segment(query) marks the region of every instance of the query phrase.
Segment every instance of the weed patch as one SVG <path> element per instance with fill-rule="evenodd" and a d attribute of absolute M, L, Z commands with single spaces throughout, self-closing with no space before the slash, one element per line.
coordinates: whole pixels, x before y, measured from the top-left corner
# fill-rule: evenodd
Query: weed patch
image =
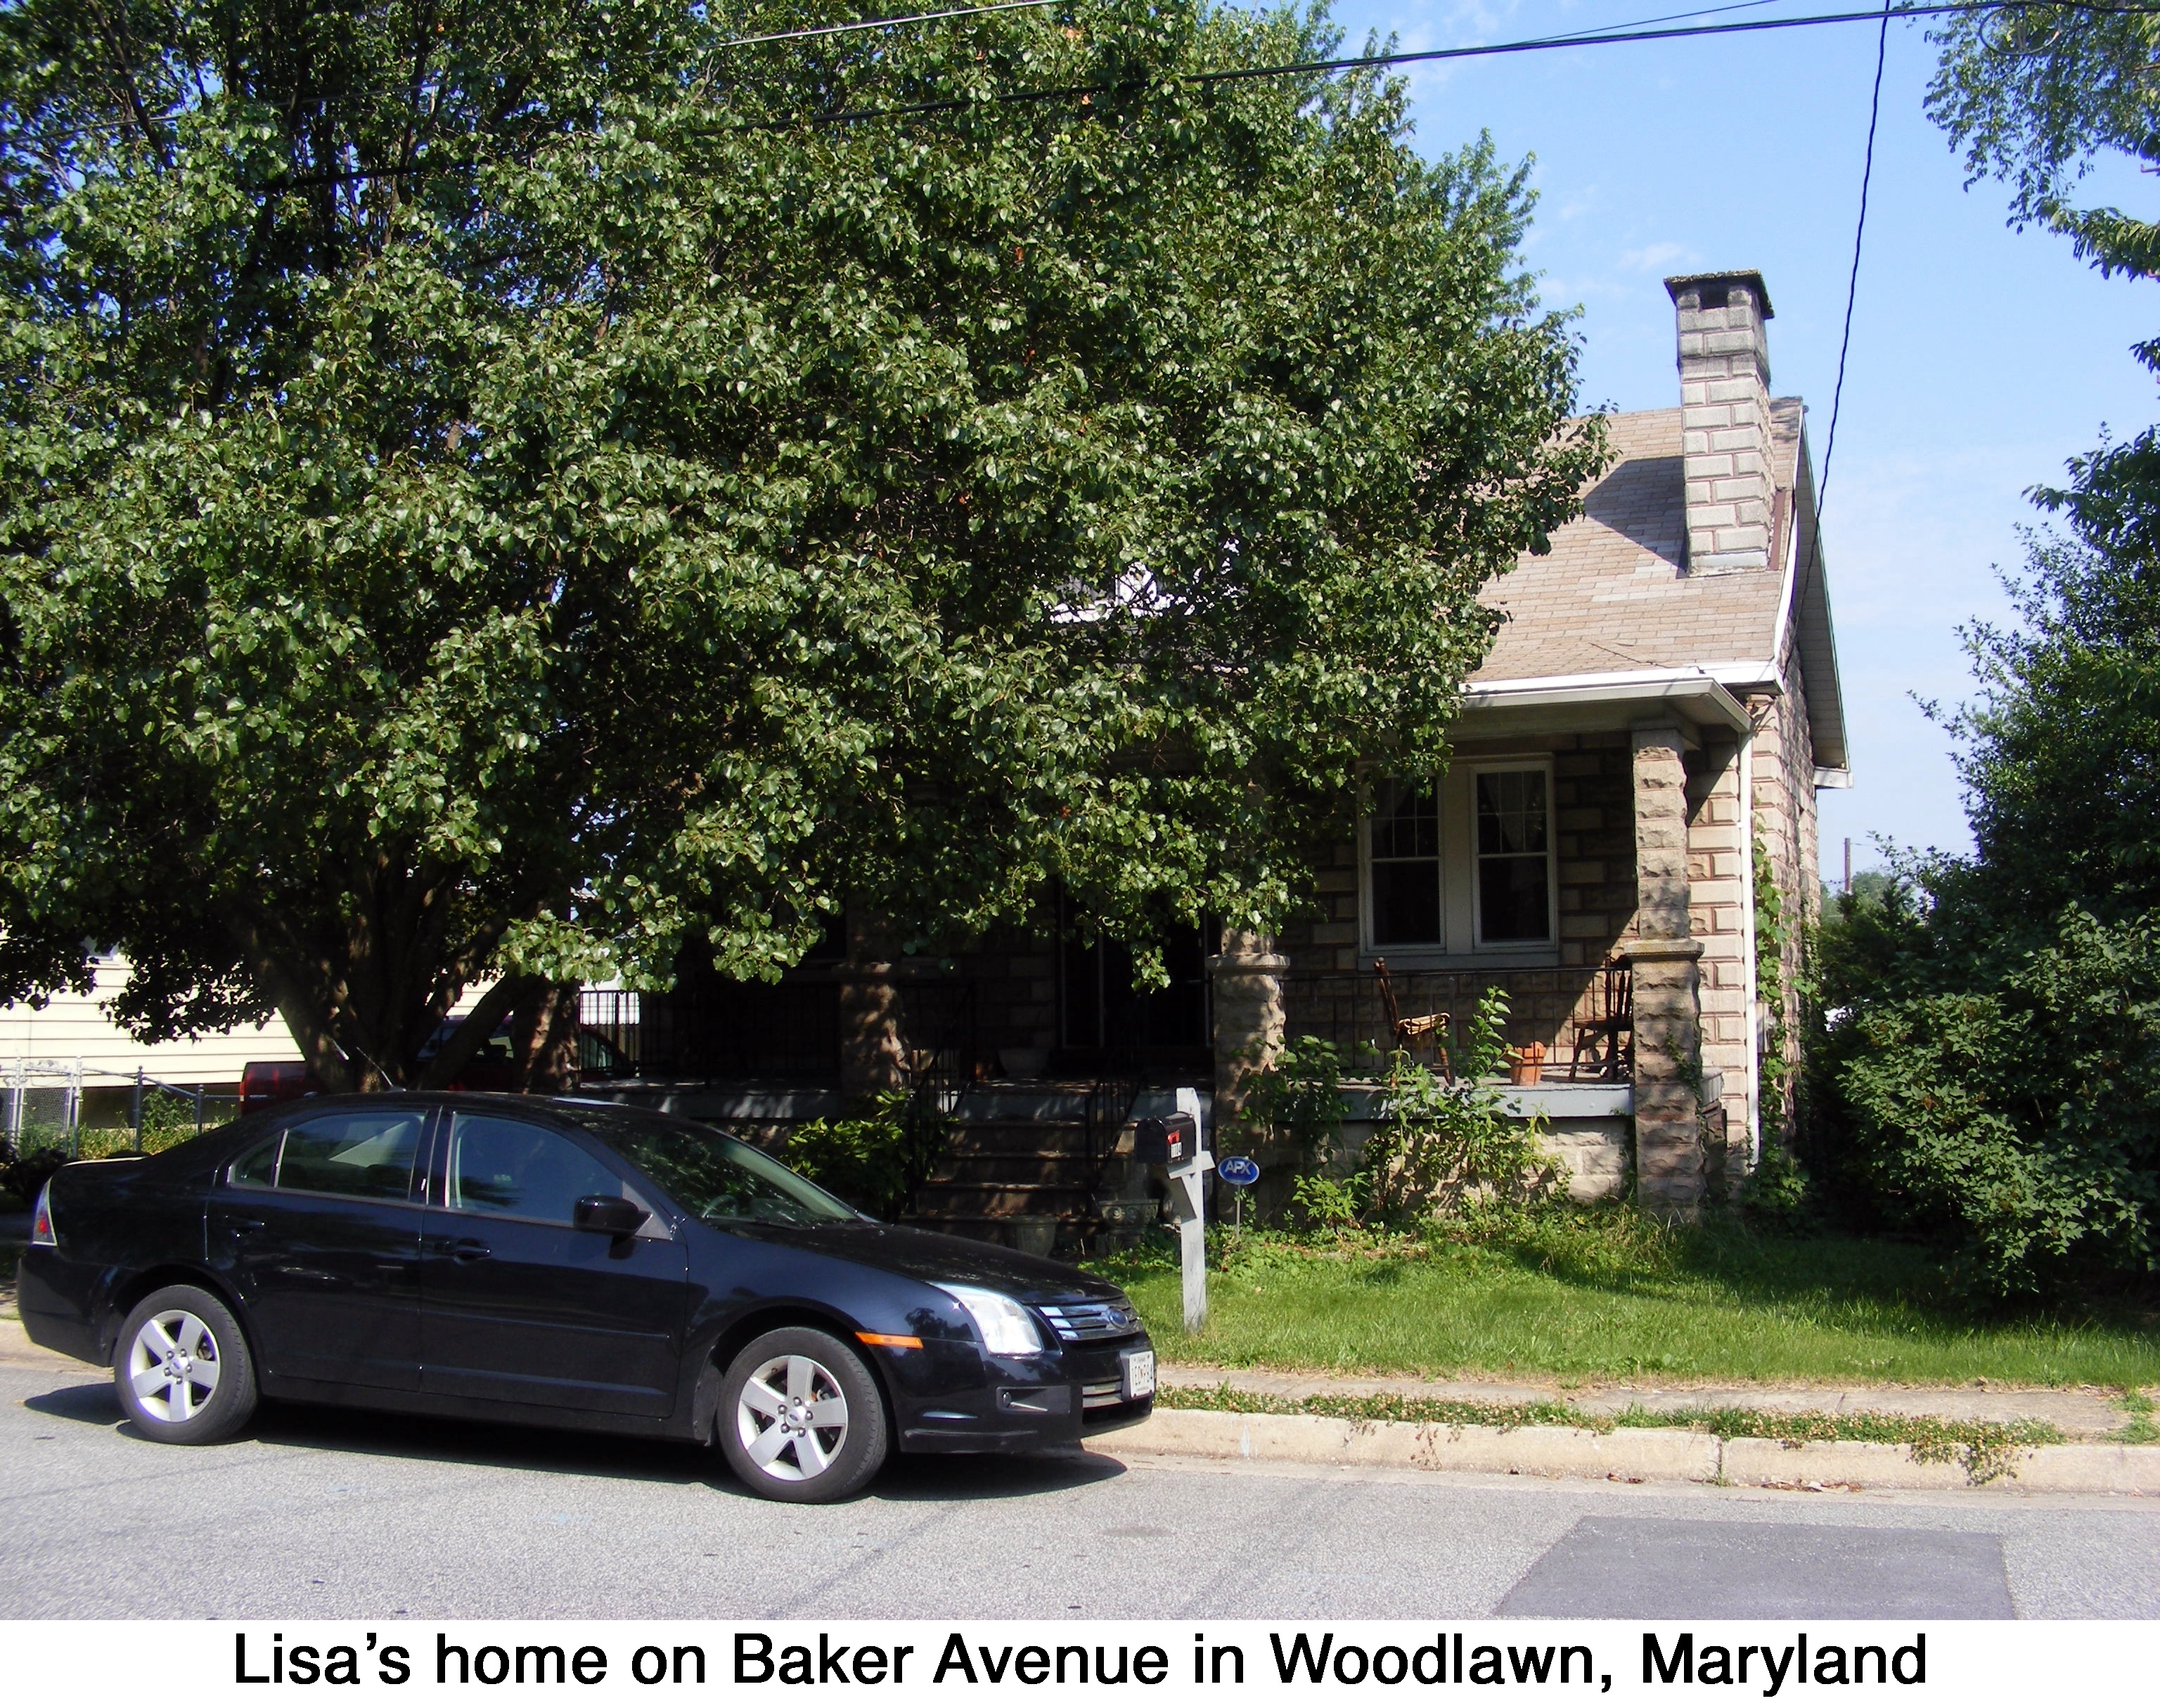
<path fill-rule="evenodd" d="M 1506 1430 L 1536 1425 L 1576 1428 L 1604 1435 L 1619 1428 L 1688 1429 L 1726 1439 L 1765 1439 L 1794 1446 L 1813 1442 L 1872 1442 L 1905 1446 L 1916 1462 L 1959 1463 L 1976 1487 L 1996 1480 L 2010 1469 L 2020 1449 L 2062 1441 L 2061 1431 L 2044 1421 L 1986 1422 L 1882 1413 L 1774 1412 L 1742 1408 L 1629 1409 L 1616 1414 L 1591 1414 L 1564 1401 L 1502 1403 L 1401 1395 L 1323 1394 L 1295 1398 L 1248 1392 L 1226 1384 L 1211 1387 L 1164 1387 L 1157 1403 L 1173 1409 L 1282 1415 L 1308 1415 L 1353 1421 L 1389 1421 L 1449 1427 L 1484 1426 Z"/>

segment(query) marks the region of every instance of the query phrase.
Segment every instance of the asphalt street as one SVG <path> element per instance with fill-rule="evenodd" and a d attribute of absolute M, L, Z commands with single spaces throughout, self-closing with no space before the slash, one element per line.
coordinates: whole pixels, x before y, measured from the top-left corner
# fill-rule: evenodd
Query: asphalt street
<path fill-rule="evenodd" d="M 2160 1617 L 2160 1502 L 1978 1492 L 1960 1495 L 1814 1494 L 1158 1461 L 1103 1451 L 1037 1459 L 908 1461 L 886 1471 L 866 1498 L 839 1508 L 785 1508 L 740 1493 L 714 1456 L 674 1446 L 287 1408 L 267 1409 L 245 1439 L 210 1448 L 164 1448 L 129 1433 L 99 1372 L 0 1366 L 0 1617 L 1467 1617 L 1537 1614 L 1649 1617 Z"/>

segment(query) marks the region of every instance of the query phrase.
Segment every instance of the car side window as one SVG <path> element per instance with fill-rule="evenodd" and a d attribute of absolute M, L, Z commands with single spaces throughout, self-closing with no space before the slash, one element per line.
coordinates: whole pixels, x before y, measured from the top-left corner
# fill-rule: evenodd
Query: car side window
<path fill-rule="evenodd" d="M 448 1184 L 449 1208 L 570 1225 L 579 1197 L 622 1196 L 625 1185 L 618 1175 L 564 1136 L 532 1124 L 491 1115 L 459 1114 L 454 1119 Z"/>
<path fill-rule="evenodd" d="M 286 1129 L 276 1155 L 274 1186 L 283 1191 L 398 1201 L 408 1197 L 423 1119 L 418 1110 L 343 1110 L 296 1123 Z M 257 1171 L 247 1178 L 258 1184 L 265 1165 L 252 1153 L 241 1165 Z"/>
<path fill-rule="evenodd" d="M 279 1148 L 283 1136 L 281 1133 L 252 1147 L 231 1165 L 228 1176 L 232 1184 L 266 1187 L 274 1186 Z"/>

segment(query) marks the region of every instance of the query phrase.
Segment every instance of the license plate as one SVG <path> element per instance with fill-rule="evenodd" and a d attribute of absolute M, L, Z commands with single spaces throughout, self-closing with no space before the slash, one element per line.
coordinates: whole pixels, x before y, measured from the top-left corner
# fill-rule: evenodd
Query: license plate
<path fill-rule="evenodd" d="M 1150 1350 L 1121 1353 L 1124 1399 L 1135 1400 L 1153 1395 L 1156 1387 L 1155 1354 Z"/>

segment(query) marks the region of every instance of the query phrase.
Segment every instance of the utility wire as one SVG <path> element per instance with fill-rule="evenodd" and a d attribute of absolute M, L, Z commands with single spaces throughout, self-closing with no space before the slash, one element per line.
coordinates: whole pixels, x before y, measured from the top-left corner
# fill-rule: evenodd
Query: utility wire
<path fill-rule="evenodd" d="M 1037 9 L 1053 5 L 1068 3 L 1068 0 L 999 0 L 997 3 L 854 22 L 816 26 L 724 41 L 714 44 L 711 51 L 876 29 L 890 29 L 923 23 L 966 18 L 1020 9 Z M 1755 0 L 1755 3 L 1767 3 L 1767 0 Z"/>
<path fill-rule="evenodd" d="M 877 119 L 924 117 L 969 108 L 1080 99 L 1181 82 L 1202 85 L 1386 68 L 1411 64 L 1481 58 L 1584 47 L 1704 38 L 1870 22 L 1878 23 L 1887 35 L 1887 19 L 1918 18 L 2028 9 L 2015 0 L 1943 0 L 1925 6 L 1891 0 L 1887 8 L 1657 28 L 1659 19 L 1575 34 L 1460 47 L 1378 54 L 1255 67 L 1171 73 L 1158 80 L 1142 79 L 1003 91 L 754 122 L 739 128 L 757 130 L 864 122 Z M 294 176 L 277 180 L 276 188 L 411 176 L 480 164 L 469 161 L 439 167 L 423 162 L 400 167 Z M 2116 0 L 2032 0 L 2054 9 L 2111 15 L 2160 15 L 2160 5 L 2116 3 Z M 904 17 L 866 24 L 896 24 L 912 21 Z M 1674 13 L 1679 18 L 1708 14 Z"/>
<path fill-rule="evenodd" d="M 1892 16 L 1891 0 L 1885 0 L 1880 31 L 1851 270 L 1830 418 L 1821 473 L 1815 499 L 1815 553 L 1820 553 L 1820 518 L 1830 476 L 1856 297 L 1856 289 L 1862 252 L 1887 50 L 1887 28 Z"/>
<path fill-rule="evenodd" d="M 968 18 L 1020 9 L 1036 9 L 1071 3 L 1072 0 L 998 0 L 998 3 L 961 8 L 853 22 L 815 26 L 725 40 L 713 44 L 709 51 L 719 52 L 731 49 Z M 1737 3 L 1703 8 L 1599 29 L 1628 29 L 1691 18 L 1711 16 L 1776 3 L 1776 0 L 1737 0 Z M 1597 32 L 1585 31 L 1585 39 Z"/>
<path fill-rule="evenodd" d="M 1377 54 L 1254 67 L 1172 73 L 1159 80 L 1205 85 L 1269 78 L 1381 69 L 1405 65 L 1498 56 L 1571 48 L 1702 38 L 1880 21 L 1885 13 L 1872 9 L 1672 27 L 1613 26 L 1602 30 L 1459 47 Z M 790 120 L 766 121 L 752 128 L 776 128 L 796 123 L 818 125 L 862 122 L 871 119 L 920 117 L 980 106 L 1013 105 L 1089 97 L 1147 86 L 1146 79 L 1113 84 L 1078 85 L 948 98 L 887 107 L 854 109 Z M 1935 4 L 1893 4 L 1891 17 L 1918 18 L 2023 8 L 1999 0 L 1942 0 Z M 2057 9 L 2119 15 L 2155 13 L 2160 7 L 2111 3 L 2112 0 L 2045 0 Z"/>

